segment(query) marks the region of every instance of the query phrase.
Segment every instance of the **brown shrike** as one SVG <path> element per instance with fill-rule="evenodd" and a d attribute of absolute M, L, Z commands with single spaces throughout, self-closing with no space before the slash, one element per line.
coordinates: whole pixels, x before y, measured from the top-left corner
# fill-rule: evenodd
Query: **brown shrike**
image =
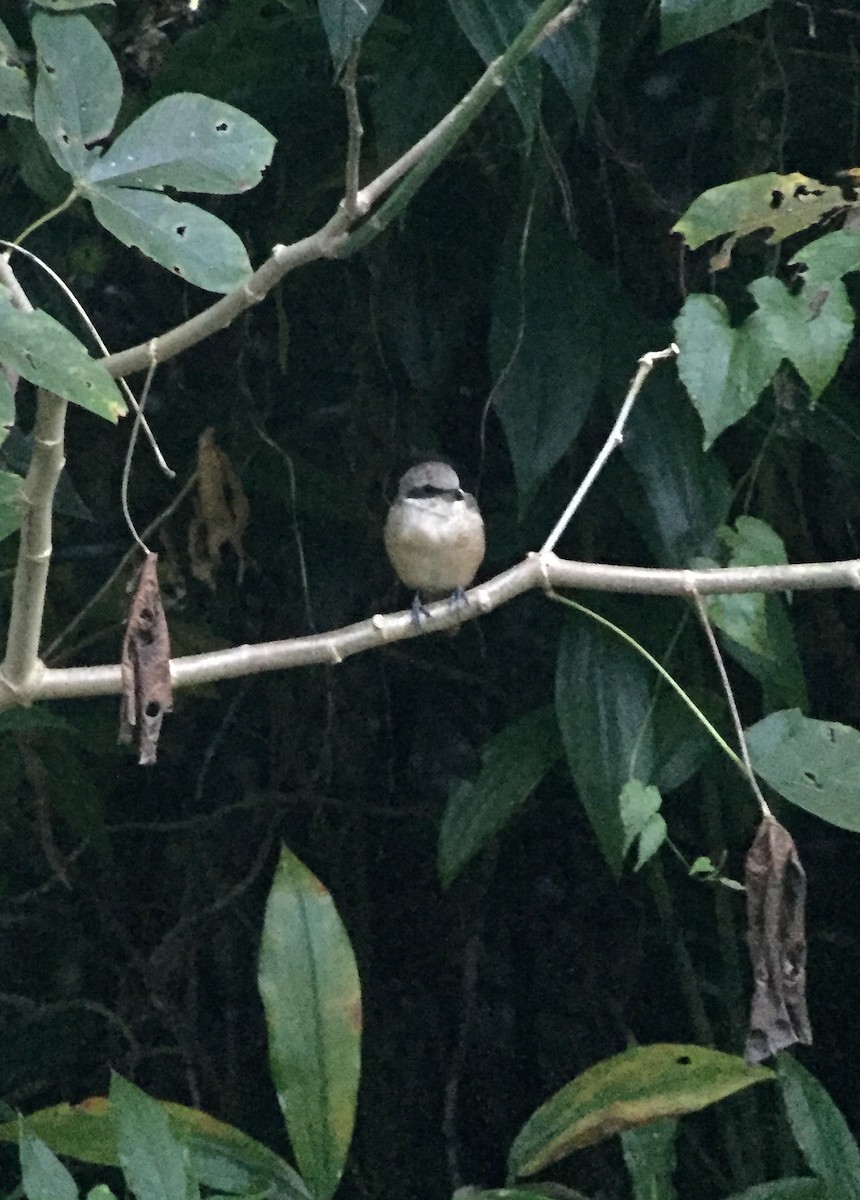
<path fill-rule="evenodd" d="M 389 511 L 384 532 L 385 547 L 391 564 L 402 583 L 416 592 L 412 608 L 413 622 L 418 623 L 427 614 L 421 599 L 432 600 L 449 595 L 453 604 L 465 601 L 464 590 L 472 581 L 484 557 L 485 543 L 483 520 L 474 497 L 462 489 L 457 474 L 445 463 L 430 461 L 411 468 L 401 478 L 397 495 Z"/>

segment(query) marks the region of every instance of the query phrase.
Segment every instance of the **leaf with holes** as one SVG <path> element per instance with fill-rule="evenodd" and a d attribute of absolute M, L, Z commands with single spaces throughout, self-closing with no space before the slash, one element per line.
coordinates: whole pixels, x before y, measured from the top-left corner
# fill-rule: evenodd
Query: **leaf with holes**
<path fill-rule="evenodd" d="M 214 292 L 226 293 L 241 285 L 251 275 L 251 265 L 241 240 L 225 223 L 197 206 L 176 201 L 161 193 L 109 186 L 93 189 L 89 195 L 95 216 L 104 227 L 126 245 L 138 249 L 188 282 Z"/>
<path fill-rule="evenodd" d="M 162 99 L 137 118 L 114 142 L 110 149 L 88 168 L 86 179 L 88 184 L 107 183 L 123 187 L 159 190 L 166 186 L 182 191 L 231 195 L 257 186 L 273 152 L 276 139 L 254 119 L 229 105 L 198 94 L 180 93 Z"/>
<path fill-rule="evenodd" d="M 113 422 L 126 411 L 126 405 L 115 382 L 101 364 L 90 357 L 85 348 L 71 333 L 41 309 L 26 313 L 15 309 L 7 298 L 0 293 L 0 361 L 34 384 Z"/>
<path fill-rule="evenodd" d="M 33 104 L 30 84 L 22 63 L 22 58 L 6 26 L 0 20 L 0 113 L 31 120 L 33 116 Z"/>
<path fill-rule="evenodd" d="M 258 981 L 268 1024 L 271 1072 L 299 1168 L 317 1200 L 329 1200 L 340 1180 L 352 1135 L 360 1067 L 361 999 L 359 979 L 350 941 L 329 893 L 320 882 L 287 848 L 283 848 L 268 900 L 262 934 Z"/>
<path fill-rule="evenodd" d="M 695 1045 L 657 1044 L 637 1047 L 594 1065 L 560 1090 L 532 1115 L 514 1141 L 509 1158 L 509 1178 L 532 1175 L 574 1150 L 594 1144 L 622 1131 L 665 1118 L 697 1111 L 749 1086 L 772 1079 L 775 1073 L 766 1068 L 750 1066 L 738 1057 Z"/>
<path fill-rule="evenodd" d="M 39 12 L 33 17 L 32 32 L 36 47 L 38 68 L 34 107 L 36 127 L 46 142 L 55 161 L 74 178 L 82 176 L 90 162 L 99 153 L 91 146 L 109 135 L 118 114 L 122 98 L 122 82 L 119 70 L 107 44 L 87 18 L 79 14 L 55 15 Z"/>
<path fill-rule="evenodd" d="M 771 714 L 747 730 L 746 738 L 754 770 L 785 799 L 830 823 L 853 832 L 860 832 L 860 807 L 856 801 L 860 790 L 860 731 L 835 722 L 816 720 L 806 717 L 797 708 Z"/>

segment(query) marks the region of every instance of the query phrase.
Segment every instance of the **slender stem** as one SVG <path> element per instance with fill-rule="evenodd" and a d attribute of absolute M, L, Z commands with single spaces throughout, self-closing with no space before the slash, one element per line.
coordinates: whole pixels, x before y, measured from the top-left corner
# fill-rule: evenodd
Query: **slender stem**
<path fill-rule="evenodd" d="M 51 527 L 53 497 L 64 463 L 63 441 L 67 402 L 41 389 L 38 394 L 34 434 L 34 452 L 20 495 L 20 501 L 23 511 L 17 567 L 15 576 L 5 658 L 0 673 L 6 685 L 15 693 L 30 686 L 38 664 L 38 653 L 50 561 L 52 552 Z"/>
<path fill-rule="evenodd" d="M 348 139 L 345 169 L 345 189 L 343 205 L 345 211 L 352 219 L 359 214 L 357 199 L 358 195 L 360 171 L 360 153 L 363 128 L 357 97 L 357 70 L 361 44 L 359 40 L 355 40 L 348 55 L 341 79 L 341 85 L 345 94 L 348 131 Z"/>
<path fill-rule="evenodd" d="M 66 198 L 57 206 L 37 219 L 22 232 L 14 242 L 17 246 L 36 230 L 70 207 L 77 198 L 79 194 L 76 188 L 73 188 Z"/>
<path fill-rule="evenodd" d="M 623 431 L 634 403 L 647 377 L 658 359 L 675 358 L 679 352 L 677 345 L 673 343 L 665 350 L 647 353 L 639 359 L 639 368 L 632 381 L 618 415 L 606 440 L 560 518 L 546 540 L 541 550 L 542 555 L 552 551 L 575 513 L 616 447 L 623 442 Z"/>

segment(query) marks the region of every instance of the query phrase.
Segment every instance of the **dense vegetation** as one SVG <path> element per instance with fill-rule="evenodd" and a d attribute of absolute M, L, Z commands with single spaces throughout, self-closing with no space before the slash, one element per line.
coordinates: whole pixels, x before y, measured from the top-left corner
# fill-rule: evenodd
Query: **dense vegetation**
<path fill-rule="evenodd" d="M 401 471 L 424 458 L 448 460 L 480 501 L 488 533 L 487 580 L 539 549 L 608 436 L 642 354 L 678 344 L 681 354 L 653 364 L 616 451 L 554 548 L 560 559 L 659 568 L 825 562 L 860 558 L 858 362 L 853 326 L 860 13 L 849 3 L 593 0 L 521 64 L 410 198 L 396 188 L 384 230 L 356 217 L 342 244 L 289 272 L 260 302 L 153 370 L 145 412 L 174 480 L 139 437 L 127 485 L 131 518 L 155 551 L 174 658 L 335 630 L 408 605 L 384 556 L 381 530 Z M 0 712 L 0 1094 L 8 1117 L 108 1093 L 112 1070 L 153 1096 L 204 1110 L 294 1161 L 271 1078 L 256 961 L 275 870 L 309 890 L 306 866 L 331 894 L 355 954 L 364 1010 L 356 1128 L 338 1196 L 437 1198 L 464 1186 L 502 1188 L 512 1141 L 541 1103 L 588 1067 L 641 1043 L 694 1044 L 743 1055 L 751 999 L 742 864 L 762 815 L 747 779 L 640 653 L 613 630 L 530 589 L 465 623 L 455 637 L 412 630 L 405 615 L 388 643 L 332 664 L 224 677 L 177 690 L 151 768 L 117 742 L 117 688 L 92 688 Z M 169 195 L 208 210 L 238 234 L 254 267 L 329 223 L 345 190 L 351 70 L 363 126 L 359 186 L 366 186 L 454 107 L 539 8 L 533 0 L 391 0 L 366 7 L 328 0 L 117 0 L 116 6 L 0 0 L 0 99 L 10 115 L 0 127 L 0 235 L 39 256 L 70 286 L 113 353 L 155 339 L 243 284 L 243 252 L 205 228 L 198 267 L 170 272 L 136 233 L 109 232 L 91 144 L 75 163 L 25 106 L 52 37 L 62 58 L 67 20 L 93 22 L 122 73 L 122 109 L 95 141 L 100 153 L 155 104 L 177 93 L 199 93 L 254 118 L 240 141 L 272 164 L 233 188 L 169 185 Z M 766 799 L 793 836 L 808 879 L 808 982 L 814 1042 L 771 1079 L 694 1114 L 580 1150 L 542 1172 L 559 1187 L 603 1197 L 675 1195 L 695 1197 L 731 1197 L 762 1181 L 812 1176 L 756 1197 L 857 1195 L 860 1156 L 826 1095 L 860 1128 L 853 1004 L 860 981 L 856 912 L 860 697 L 855 591 L 816 586 L 706 598 Z M 114 423 L 110 402 L 69 409 L 40 654 L 50 669 L 118 662 L 136 553 L 120 505 L 130 420 Z M 620 586 L 574 595 L 658 659 L 727 742 L 737 745 L 724 688 L 690 594 L 642 595 Z M 17 480 L 32 460 L 38 396 L 23 362 L 14 419 L 0 450 L 0 620 L 11 617 L 18 548 Z M 62 291 L 35 263 L 15 254 L 10 264 L 31 302 L 99 354 Z M 212 467 L 197 448 L 210 428 L 233 499 L 220 542 L 198 485 Z M 0 286 L 0 363 L 16 363 L 10 292 Z M 0 1143 L 0 1195 L 20 1195 L 18 1147 Z M 96 1160 L 72 1167 L 79 1184 L 124 1187 L 117 1170 Z M 39 219 L 66 200 L 77 171 L 89 186 L 48 222 Z M 662 793 L 624 793 L 629 778 Z M 146 354 L 129 380 L 141 394 Z M 181 118 L 157 137 L 182 139 Z"/>

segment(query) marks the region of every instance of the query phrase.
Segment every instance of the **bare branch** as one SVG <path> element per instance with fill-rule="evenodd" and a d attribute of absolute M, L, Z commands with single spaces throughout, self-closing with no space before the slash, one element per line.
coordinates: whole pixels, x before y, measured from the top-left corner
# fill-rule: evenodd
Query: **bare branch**
<path fill-rule="evenodd" d="M 357 97 L 357 72 L 361 43 L 356 39 L 353 43 L 344 68 L 340 83 L 345 94 L 348 130 L 348 139 L 345 169 L 345 192 L 343 202 L 343 209 L 352 220 L 359 214 L 357 201 L 360 171 L 360 152 L 362 136 L 364 132 Z"/>
<path fill-rule="evenodd" d="M 417 629 L 408 610 L 388 615 L 376 615 L 365 621 L 322 634 L 234 648 L 174 659 L 171 664 L 173 687 L 182 688 L 255 674 L 318 664 L 336 665 L 353 655 L 453 627 L 484 614 L 531 590 L 564 588 L 632 594 L 689 597 L 693 586 L 700 595 L 733 593 L 860 588 L 860 560 L 788 565 L 681 570 L 641 568 L 562 560 L 551 554 L 530 554 L 522 562 L 466 593 L 469 604 L 453 610 L 446 600 L 428 606 L 429 618 Z M 11 690 L 0 677 L 0 709 L 40 699 L 81 698 L 120 693 L 121 687 L 119 664 L 76 668 L 45 669 L 30 678 L 27 689 Z"/>

